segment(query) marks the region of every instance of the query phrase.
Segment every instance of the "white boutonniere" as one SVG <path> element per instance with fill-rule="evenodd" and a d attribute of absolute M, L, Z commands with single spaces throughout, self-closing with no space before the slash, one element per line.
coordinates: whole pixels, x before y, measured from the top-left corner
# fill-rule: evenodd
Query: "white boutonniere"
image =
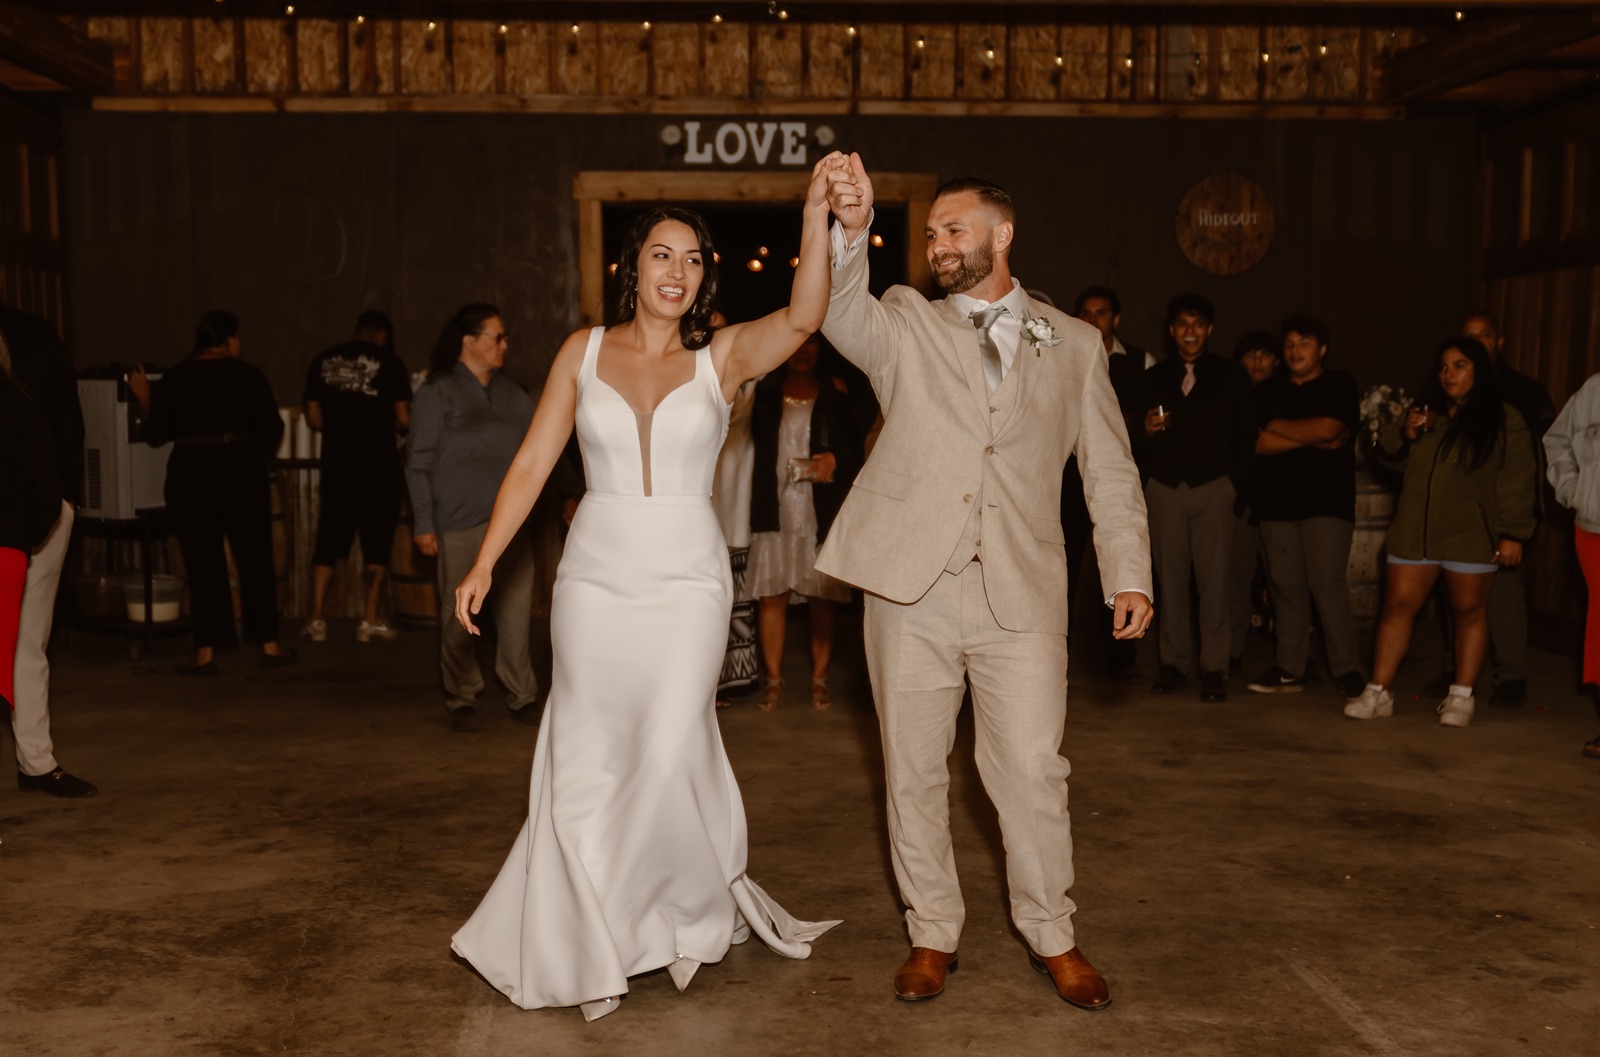
<path fill-rule="evenodd" d="M 1061 344 L 1064 339 L 1056 336 L 1053 326 L 1046 317 L 1024 315 L 1022 319 L 1022 337 L 1034 346 L 1037 357 L 1041 347 L 1051 347 Z"/>

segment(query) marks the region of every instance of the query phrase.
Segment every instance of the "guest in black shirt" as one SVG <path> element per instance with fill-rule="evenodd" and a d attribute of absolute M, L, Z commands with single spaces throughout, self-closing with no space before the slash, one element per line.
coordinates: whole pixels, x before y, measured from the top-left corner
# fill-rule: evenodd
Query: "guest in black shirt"
<path fill-rule="evenodd" d="M 264 373 L 240 359 L 239 323 L 231 312 L 207 312 L 197 327 L 194 354 L 166 373 L 153 390 L 141 367 L 130 373 L 129 385 L 147 411 L 144 435 L 150 445 L 175 444 L 167 465 L 164 493 L 188 574 L 195 653 L 195 666 L 178 670 L 185 674 L 216 675 L 215 649 L 232 647 L 237 640 L 224 546 L 226 538 L 238 573 L 245 639 L 262 647 L 261 666 L 271 668 L 292 663 L 295 654 L 279 645 L 275 568 L 271 532 L 271 500 L 267 460 L 277 448 L 283 429 L 276 401 Z"/>
<path fill-rule="evenodd" d="M 59 584 L 66 560 L 84 473 L 84 423 L 70 354 L 50 320 L 0 305 L 0 342 L 8 351 L 11 375 L 16 386 L 36 404 L 46 423 L 37 436 L 54 461 L 53 479 L 58 486 L 53 519 L 45 535 L 32 547 L 28 556 L 13 666 L 15 689 L 11 725 L 15 740 L 19 789 L 73 799 L 95 795 L 96 786 L 63 770 L 57 759 L 51 729 L 51 694 L 50 663 L 46 650 L 52 627 Z"/>
<path fill-rule="evenodd" d="M 1329 331 L 1319 320 L 1298 316 L 1285 322 L 1282 348 L 1287 372 L 1262 383 L 1255 391 L 1259 477 L 1253 507 L 1266 552 L 1277 618 L 1275 664 L 1248 688 L 1261 694 L 1301 691 L 1310 649 L 1313 600 L 1321 623 L 1329 668 L 1346 699 L 1359 697 L 1366 684 L 1358 649 L 1347 578 L 1355 508 L 1355 464 L 1352 438 L 1359 419 L 1359 390 L 1349 372 L 1325 369 Z"/>
<path fill-rule="evenodd" d="M 315 642 L 326 641 L 325 600 L 336 562 L 348 555 L 352 540 L 359 535 L 366 584 L 365 615 L 355 631 L 358 642 L 393 638 L 399 633 L 379 617 L 378 605 L 389 562 L 405 484 L 395 439 L 409 428 L 411 389 L 405 365 L 393 351 L 392 324 L 384 313 L 368 310 L 357 320 L 355 338 L 322 352 L 309 364 L 303 397 L 307 422 L 322 433 L 318 526 L 314 548 L 312 613 L 302 633 Z"/>
<path fill-rule="evenodd" d="M 1260 531 L 1253 512 L 1247 507 L 1236 514 L 1230 577 L 1230 670 L 1240 667 L 1250 631 L 1254 628 L 1270 636 L 1274 619 Z M 1274 333 L 1259 330 L 1247 333 L 1235 346 L 1232 358 L 1243 367 L 1250 379 L 1253 390 L 1280 374 L 1283 339 Z"/>
<path fill-rule="evenodd" d="M 1171 694 L 1186 678 L 1194 653 L 1190 611 L 1190 581 L 1192 575 L 1199 594 L 1199 660 L 1202 700 L 1226 700 L 1230 642 L 1229 570 L 1235 515 L 1249 504 L 1254 472 L 1254 433 L 1250 416 L 1250 384 L 1242 366 L 1207 350 L 1215 316 L 1210 302 L 1196 294 L 1183 294 L 1171 301 L 1166 320 L 1176 355 L 1148 369 L 1145 376 L 1145 411 L 1140 432 L 1150 474 L 1146 492 L 1155 574 L 1161 592 L 1159 650 L 1161 671 L 1151 691 Z"/>
<path fill-rule="evenodd" d="M 1081 291 L 1074 301 L 1074 315 L 1099 329 L 1107 356 L 1108 372 L 1129 435 L 1139 428 L 1143 413 L 1141 399 L 1144 371 L 1158 361 L 1142 348 L 1124 344 L 1118 335 L 1123 308 L 1116 290 L 1105 286 L 1090 286 Z M 1069 608 L 1074 603 L 1093 528 L 1083 493 L 1082 479 L 1075 455 L 1069 458 L 1063 473 L 1061 515 L 1066 541 L 1069 576 Z M 1114 639 L 1112 625 L 1097 616 L 1092 625 L 1103 639 L 1111 672 L 1116 679 L 1137 680 L 1136 641 Z"/>

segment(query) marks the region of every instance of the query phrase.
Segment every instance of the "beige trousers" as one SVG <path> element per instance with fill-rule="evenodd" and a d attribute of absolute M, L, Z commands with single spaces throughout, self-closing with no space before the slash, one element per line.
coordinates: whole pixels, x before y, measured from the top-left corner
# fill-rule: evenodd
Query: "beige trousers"
<path fill-rule="evenodd" d="M 24 588 L 14 672 L 16 702 L 12 722 L 18 766 L 21 772 L 30 776 L 48 775 L 58 766 L 50 733 L 50 666 L 46 655 L 58 589 L 75 517 L 71 504 L 63 502 L 61 514 L 44 542 L 31 554 Z"/>
<path fill-rule="evenodd" d="M 868 593 L 865 611 L 866 652 L 880 720 L 887 781 L 887 815 L 893 867 L 907 911 L 906 918 L 912 945 L 956 952 L 965 916 L 949 830 L 949 762 L 965 685 L 970 683 L 975 716 L 976 762 L 986 790 L 998 812 L 1006 853 L 1007 880 L 1013 921 L 1037 954 L 1054 957 L 1076 946 L 1070 919 L 1076 907 L 1067 894 L 1074 880 L 1067 786 L 1070 764 L 1060 755 L 1066 711 L 1067 647 L 1065 634 L 1010 632 L 998 626 L 987 602 L 981 564 L 972 562 L 957 573 L 943 573 L 923 599 L 902 605 Z"/>

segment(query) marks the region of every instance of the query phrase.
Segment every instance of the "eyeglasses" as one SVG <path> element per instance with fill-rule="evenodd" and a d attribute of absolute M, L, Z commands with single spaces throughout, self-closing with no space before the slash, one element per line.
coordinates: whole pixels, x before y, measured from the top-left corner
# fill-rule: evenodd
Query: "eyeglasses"
<path fill-rule="evenodd" d="M 509 340 L 509 335 L 503 331 L 496 334 L 488 335 L 484 335 L 490 338 L 495 344 L 500 345 L 508 344 Z"/>

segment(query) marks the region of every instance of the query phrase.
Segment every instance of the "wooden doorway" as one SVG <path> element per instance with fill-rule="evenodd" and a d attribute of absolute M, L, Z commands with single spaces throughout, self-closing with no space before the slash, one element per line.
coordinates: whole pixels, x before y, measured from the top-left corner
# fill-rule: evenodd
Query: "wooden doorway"
<path fill-rule="evenodd" d="M 604 208 L 607 203 L 684 203 L 801 204 L 809 183 L 810 172 L 664 172 L 590 171 L 575 175 L 572 191 L 579 215 L 580 326 L 587 327 L 601 323 L 606 274 L 603 227 Z M 939 182 L 934 174 L 883 173 L 872 176 L 875 197 L 879 203 L 903 205 L 907 210 L 905 272 L 911 285 L 924 290 L 931 277 L 919 236 Z"/>

